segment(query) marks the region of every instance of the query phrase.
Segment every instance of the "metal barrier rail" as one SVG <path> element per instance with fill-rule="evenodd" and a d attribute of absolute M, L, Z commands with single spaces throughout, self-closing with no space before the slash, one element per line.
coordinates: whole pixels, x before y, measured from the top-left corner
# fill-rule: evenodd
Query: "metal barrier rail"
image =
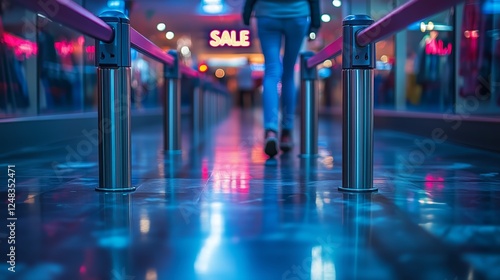
<path fill-rule="evenodd" d="M 308 52 L 301 54 L 301 144 L 301 156 L 317 156 L 317 131 L 318 105 L 314 82 L 316 78 L 316 66 L 328 59 L 342 53 L 343 114 L 342 131 L 342 186 L 338 189 L 343 191 L 368 192 L 378 190 L 373 185 L 373 89 L 375 61 L 375 43 L 384 38 L 404 29 L 409 25 L 460 3 L 464 0 L 413 0 L 402 5 L 376 22 L 366 15 L 355 15 L 347 16 L 343 22 L 343 35 L 315 54 Z"/>
<path fill-rule="evenodd" d="M 136 30 L 134 28 L 130 28 L 130 35 L 131 47 L 147 55 L 148 55 L 162 63 L 170 66 L 174 64 L 175 60 L 173 56 L 162 51 L 162 49 L 157 46 L 152 42 L 146 38 Z M 190 77 L 195 78 L 199 76 L 197 71 L 186 66 L 181 64 L 181 73 Z"/>
<path fill-rule="evenodd" d="M 131 46 L 159 61 L 164 65 L 165 84 L 164 113 L 164 150 L 168 153 L 181 153 L 180 96 L 180 79 L 182 75 L 196 79 L 200 86 L 194 90 L 193 97 L 193 129 L 204 130 L 229 112 L 229 100 L 228 95 L 219 94 L 224 91 L 215 85 L 211 88 L 207 87 L 210 82 L 202 77 L 193 69 L 179 63 L 178 53 L 174 50 L 164 53 L 161 49 L 130 26 L 130 21 L 123 13 L 116 11 L 107 11 L 97 17 L 74 2 L 67 0 L 36 1 L 32 0 L 17 0 L 21 4 L 31 10 L 96 39 L 96 60 L 98 79 L 99 182 L 99 186 L 95 190 L 115 192 L 120 191 L 131 191 L 136 189 L 131 183 L 130 103 L 131 99 Z M 200 94 L 204 87 L 208 89 Z"/>
<path fill-rule="evenodd" d="M 310 68 L 314 67 L 320 64 L 326 60 L 332 57 L 334 57 L 341 54 L 342 52 L 342 46 L 343 40 L 341 36 L 334 41 L 325 47 L 307 60 L 307 67 Z"/>
<path fill-rule="evenodd" d="M 131 46 L 137 50 L 148 55 L 161 62 L 168 65 L 172 65 L 174 62 L 174 57 L 167 54 L 163 51 L 157 46 L 133 28 L 130 28 L 130 38 Z"/>
<path fill-rule="evenodd" d="M 387 37 L 404 29 L 409 25 L 423 19 L 433 15 L 444 10 L 452 7 L 464 1 L 465 0 L 415 0 L 406 3 L 397 8 L 373 24 L 359 32 L 356 42 L 360 46 L 365 46 L 371 43 L 375 43 L 386 37 Z"/>
<path fill-rule="evenodd" d="M 99 40 L 109 42 L 113 39 L 113 29 L 101 19 L 82 7 L 77 5 L 73 1 L 65 0 L 42 1 L 32 0 L 16 0 L 16 3 L 22 4 L 23 6 L 32 11 L 43 15 L 52 20 L 65 25 L 84 34 Z"/>

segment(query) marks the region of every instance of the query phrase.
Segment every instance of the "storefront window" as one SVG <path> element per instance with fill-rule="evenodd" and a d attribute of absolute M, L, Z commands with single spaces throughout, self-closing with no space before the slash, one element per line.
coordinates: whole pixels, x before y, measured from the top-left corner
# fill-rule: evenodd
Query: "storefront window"
<path fill-rule="evenodd" d="M 453 55 L 454 51 L 453 18 L 451 10 L 436 15 L 416 23 L 408 27 L 407 44 L 406 70 L 407 76 L 407 101 L 408 109 L 412 110 L 432 112 L 442 112 L 450 109 L 454 104 L 454 62 Z"/>
<path fill-rule="evenodd" d="M 131 99 L 132 109 L 140 110 L 144 108 L 152 108 L 161 106 L 161 102 L 160 97 L 162 97 L 161 92 L 163 85 L 163 64 L 132 49 L 131 54 L 132 63 L 131 68 Z"/>
<path fill-rule="evenodd" d="M 394 36 L 391 36 L 386 39 L 380 41 L 376 43 L 376 67 L 374 73 L 374 107 L 381 109 L 392 109 L 395 105 L 395 73 L 396 69 L 395 65 Z M 378 20 L 394 9 L 394 1 L 382 0 L 374 0 L 370 2 L 371 17 L 376 21 Z"/>
<path fill-rule="evenodd" d="M 500 114 L 500 2 L 493 0 L 467 0 L 463 7 L 460 35 L 459 62 L 459 88 L 457 96 L 456 112 L 460 113 L 484 115 Z"/>
<path fill-rule="evenodd" d="M 36 41 L 35 15 L 15 5 L 13 1 L 0 1 L 0 118 L 5 118 L 17 116 L 35 115 L 37 111 L 37 88 L 36 83 L 27 83 L 31 80 L 36 80 L 37 69 L 37 55 L 38 51 Z"/>
<path fill-rule="evenodd" d="M 85 37 L 80 34 L 57 23 L 51 21 L 41 16 L 38 16 L 38 42 L 39 96 L 39 106 L 40 114 L 64 113 L 69 112 L 79 112 L 83 111 L 84 102 L 83 63 Z"/>

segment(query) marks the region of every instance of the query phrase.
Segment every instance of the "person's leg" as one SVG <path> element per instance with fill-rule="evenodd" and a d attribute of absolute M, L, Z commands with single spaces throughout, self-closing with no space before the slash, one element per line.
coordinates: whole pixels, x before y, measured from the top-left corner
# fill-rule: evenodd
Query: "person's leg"
<path fill-rule="evenodd" d="M 282 129 L 292 131 L 294 124 L 294 119 L 297 100 L 296 101 L 297 92 L 294 73 L 295 71 L 295 66 L 300 49 L 306 34 L 309 27 L 308 17 L 302 17 L 300 18 L 293 18 L 284 20 L 285 28 L 285 44 L 283 60 L 282 91 L 281 97 L 282 101 L 283 116 L 282 121 Z"/>
<path fill-rule="evenodd" d="M 239 89 L 238 92 L 238 99 L 240 108 L 244 108 L 244 96 L 245 91 L 243 89 Z"/>
<path fill-rule="evenodd" d="M 264 129 L 269 130 L 278 131 L 278 121 L 279 111 L 278 107 L 279 103 L 278 89 L 278 85 L 282 72 L 282 66 L 280 57 L 280 53 L 282 38 L 281 23 L 279 19 L 276 19 L 264 17 L 259 17 L 257 20 L 257 26 L 260 43 L 265 62 L 265 69 L 263 81 L 263 93 Z"/>

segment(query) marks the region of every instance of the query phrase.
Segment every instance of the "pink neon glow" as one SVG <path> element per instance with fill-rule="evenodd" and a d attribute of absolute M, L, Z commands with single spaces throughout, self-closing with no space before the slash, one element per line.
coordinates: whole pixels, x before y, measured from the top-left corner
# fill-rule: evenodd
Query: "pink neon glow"
<path fill-rule="evenodd" d="M 80 274 L 85 274 L 87 269 L 86 270 L 86 266 L 85 267 L 84 265 L 80 266 L 80 270 L 79 268 Z"/>
<path fill-rule="evenodd" d="M 425 189 L 427 190 L 431 190 L 435 189 L 442 190 L 444 187 L 444 178 L 439 176 L 435 176 L 428 174 L 425 178 Z"/>
<path fill-rule="evenodd" d="M 37 45 L 33 42 L 21 38 L 16 36 L 9 33 L 4 33 L 3 38 L 3 42 L 9 47 L 14 50 L 14 55 L 15 53 L 16 58 L 20 60 L 24 58 L 28 59 L 32 56 L 37 54 Z"/>
<path fill-rule="evenodd" d="M 87 46 L 85 47 L 85 51 L 87 55 L 87 59 L 89 60 L 93 60 L 95 57 L 95 46 L 91 45 L 92 46 Z"/>
<path fill-rule="evenodd" d="M 426 54 L 431 55 L 439 55 L 441 56 L 450 55 L 452 50 L 452 45 L 450 42 L 445 48 L 443 41 L 441 40 L 431 39 L 426 41 L 426 46 L 425 48 Z"/>
<path fill-rule="evenodd" d="M 79 36 L 77 39 L 77 41 L 79 45 L 83 45 L 85 41 L 85 40 L 84 36 Z"/>
<path fill-rule="evenodd" d="M 59 42 L 55 42 L 54 46 L 58 54 L 64 57 L 70 55 L 74 52 L 74 48 L 71 42 L 63 41 Z"/>

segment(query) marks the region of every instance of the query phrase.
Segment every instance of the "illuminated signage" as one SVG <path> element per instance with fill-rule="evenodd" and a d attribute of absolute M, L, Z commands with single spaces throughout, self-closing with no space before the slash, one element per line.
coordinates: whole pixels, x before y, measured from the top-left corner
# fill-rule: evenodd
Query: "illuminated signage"
<path fill-rule="evenodd" d="M 435 40 L 427 40 L 426 43 L 425 50 L 426 54 L 431 55 L 436 55 L 443 56 L 450 55 L 452 51 L 452 44 L 448 42 L 447 46 L 444 46 L 444 42 L 442 40 L 438 40 L 434 39 Z"/>
<path fill-rule="evenodd" d="M 234 30 L 222 30 L 224 31 L 216 30 L 212 30 L 210 33 L 210 39 L 209 43 L 211 47 L 222 47 L 226 46 L 233 47 L 249 47 L 250 45 L 249 30 L 242 30 L 238 31 Z"/>

